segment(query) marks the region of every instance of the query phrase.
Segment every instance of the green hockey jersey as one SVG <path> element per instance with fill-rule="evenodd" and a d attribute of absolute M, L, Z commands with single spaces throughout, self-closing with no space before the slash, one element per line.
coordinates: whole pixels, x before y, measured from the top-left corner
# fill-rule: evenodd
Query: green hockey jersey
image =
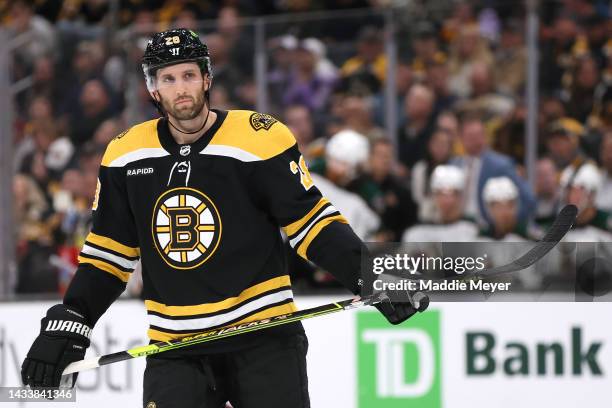
<path fill-rule="evenodd" d="M 81 310 L 93 325 L 124 289 L 131 272 L 141 262 L 145 304 L 149 320 L 148 336 L 153 341 L 164 341 L 206 330 L 296 311 L 285 259 L 283 239 L 279 227 L 283 229 L 292 248 L 303 257 L 330 271 L 351 291 L 358 293 L 360 242 L 344 218 L 314 185 L 293 136 L 286 126 L 269 115 L 236 110 L 218 111 L 215 123 L 203 136 L 191 144 L 178 145 L 171 135 L 165 118 L 152 120 L 135 126 L 120 135 L 109 144 L 101 164 L 96 197 L 93 206 L 93 226 L 79 256 L 79 267 L 63 301 Z"/>

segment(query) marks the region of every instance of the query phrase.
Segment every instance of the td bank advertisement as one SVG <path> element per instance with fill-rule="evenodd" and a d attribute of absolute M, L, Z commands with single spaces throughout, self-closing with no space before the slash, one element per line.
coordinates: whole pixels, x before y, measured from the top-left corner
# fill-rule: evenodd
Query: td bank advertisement
<path fill-rule="evenodd" d="M 433 303 L 427 311 L 398 326 L 392 326 L 372 308 L 344 312 L 304 321 L 309 338 L 308 371 L 312 408 L 413 408 L 473 408 L 612 407 L 612 303 L 517 303 Z M 104 407 L 112 406 L 141 407 L 142 377 L 145 359 L 136 359 L 81 373 L 78 382 L 76 403 L 62 403 L 61 406 Z M 0 387 L 17 386 L 19 382 L 19 366 L 38 331 L 40 318 L 51 304 L 47 302 L 0 303 Z M 146 316 L 143 306 L 138 301 L 119 301 L 111 307 L 95 328 L 88 356 L 110 353 L 146 343 Z M 299 308 L 313 307 L 339 299 L 326 297 L 298 297 Z M 56 402 L 36 402 L 17 405 L 27 407 L 57 406 Z"/>

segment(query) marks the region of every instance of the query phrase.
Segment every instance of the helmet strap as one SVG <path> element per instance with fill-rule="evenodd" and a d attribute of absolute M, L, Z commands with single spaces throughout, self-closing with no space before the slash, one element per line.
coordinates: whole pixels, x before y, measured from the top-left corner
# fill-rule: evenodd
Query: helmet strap
<path fill-rule="evenodd" d="M 168 123 L 176 130 L 184 134 L 194 134 L 198 133 L 204 128 L 207 123 L 210 113 L 210 109 L 208 109 L 207 116 L 206 114 L 205 120 L 201 127 L 197 130 L 192 132 L 187 132 L 183 130 L 179 129 L 171 122 L 169 118 L 168 119 Z"/>

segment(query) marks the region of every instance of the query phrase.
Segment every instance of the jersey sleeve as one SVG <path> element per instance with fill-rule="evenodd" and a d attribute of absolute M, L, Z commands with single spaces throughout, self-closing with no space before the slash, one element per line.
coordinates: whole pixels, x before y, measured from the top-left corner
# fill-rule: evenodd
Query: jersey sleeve
<path fill-rule="evenodd" d="M 292 140 L 291 147 L 269 158 L 256 162 L 251 185 L 257 192 L 269 214 L 283 230 L 287 236 L 290 246 L 303 258 L 313 262 L 329 272 L 353 293 L 358 293 L 359 270 L 361 261 L 362 243 L 349 225 L 346 219 L 318 189 L 313 182 L 304 159 L 300 153 L 294 138 L 286 126 L 279 122 L 272 127 L 277 133 L 274 137 Z"/>
<path fill-rule="evenodd" d="M 76 273 L 69 286 L 64 298 L 64 304 L 72 306 L 83 312 L 92 326 L 123 291 L 131 273 L 138 263 L 140 254 L 134 220 L 128 203 L 124 171 L 123 167 L 111 167 L 104 159 L 100 168 L 95 198 L 92 208 L 93 224 L 80 253 L 78 258 L 79 264 Z M 111 142 L 105 156 L 109 155 L 113 142 Z"/>

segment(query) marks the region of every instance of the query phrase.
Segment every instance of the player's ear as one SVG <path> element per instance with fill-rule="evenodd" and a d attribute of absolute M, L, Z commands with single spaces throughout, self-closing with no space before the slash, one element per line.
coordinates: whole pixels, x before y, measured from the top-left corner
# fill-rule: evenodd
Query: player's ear
<path fill-rule="evenodd" d="M 211 74 L 206 73 L 205 75 L 204 73 L 204 80 L 206 84 L 205 91 L 211 90 L 210 89 L 212 83 L 212 79 L 210 75 Z"/>

